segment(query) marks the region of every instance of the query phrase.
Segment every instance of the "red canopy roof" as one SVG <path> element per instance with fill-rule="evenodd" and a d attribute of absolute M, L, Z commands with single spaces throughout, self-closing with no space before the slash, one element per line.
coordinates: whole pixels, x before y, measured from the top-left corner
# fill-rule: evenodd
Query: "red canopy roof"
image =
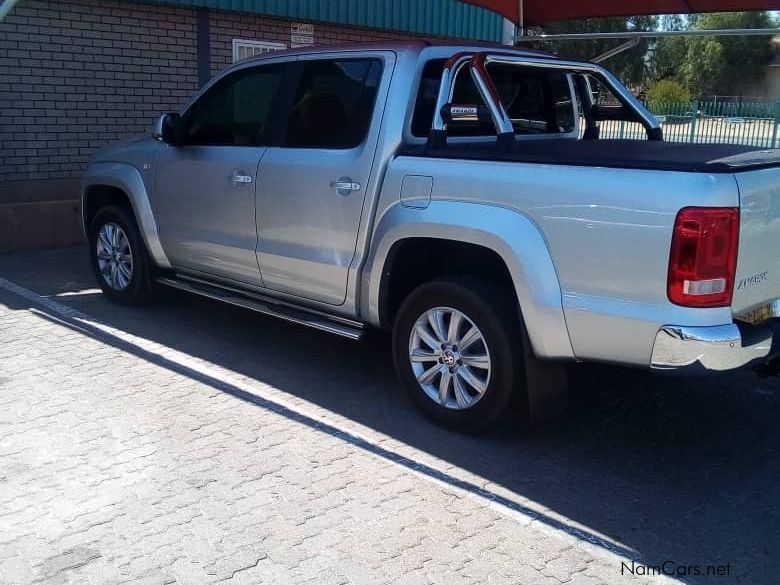
<path fill-rule="evenodd" d="M 742 11 L 780 9 L 780 0 L 523 0 L 523 22 L 536 24 L 561 20 L 600 17 L 654 14 Z M 519 8 L 520 0 L 464 0 L 469 3 L 481 6 L 504 16 L 516 24 L 519 19 Z"/>

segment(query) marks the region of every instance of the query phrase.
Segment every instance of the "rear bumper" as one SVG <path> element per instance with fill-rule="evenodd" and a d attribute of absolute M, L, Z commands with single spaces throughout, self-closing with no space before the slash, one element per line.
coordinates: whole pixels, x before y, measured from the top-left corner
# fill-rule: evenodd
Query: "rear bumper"
<path fill-rule="evenodd" d="M 652 371 L 686 374 L 704 374 L 721 372 L 766 363 L 780 351 L 780 328 L 778 324 L 762 326 L 747 326 L 732 324 L 710 327 L 692 327 L 668 325 L 661 328 L 657 334 L 652 352 L 651 367 Z"/>

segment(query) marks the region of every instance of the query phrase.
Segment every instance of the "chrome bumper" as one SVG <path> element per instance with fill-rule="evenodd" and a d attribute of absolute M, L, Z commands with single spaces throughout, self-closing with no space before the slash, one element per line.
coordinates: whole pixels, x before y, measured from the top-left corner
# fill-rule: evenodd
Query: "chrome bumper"
<path fill-rule="evenodd" d="M 704 374 L 726 371 L 765 361 L 773 351 L 773 337 L 780 337 L 773 335 L 772 328 L 751 326 L 742 329 L 734 323 L 715 327 L 691 327 L 667 325 L 661 328 L 656 337 L 651 358 L 651 370 L 656 371 L 665 371 L 677 373 Z"/>

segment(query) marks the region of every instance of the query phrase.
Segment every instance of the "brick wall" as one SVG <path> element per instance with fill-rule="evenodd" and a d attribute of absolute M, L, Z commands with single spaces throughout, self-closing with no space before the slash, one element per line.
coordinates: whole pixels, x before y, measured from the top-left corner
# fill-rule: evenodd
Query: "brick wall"
<path fill-rule="evenodd" d="M 61 245 L 81 241 L 77 212 L 78 178 L 92 154 L 99 148 L 148 130 L 159 113 L 179 109 L 198 87 L 197 44 L 197 15 L 194 9 L 145 4 L 121 0 L 21 0 L 0 25 L 0 249 Z M 232 62 L 232 40 L 236 38 L 290 43 L 292 20 L 241 13 L 209 11 L 210 67 L 213 75 Z M 320 23 L 313 23 L 315 44 L 356 41 L 409 38 L 409 34 Z"/>
<path fill-rule="evenodd" d="M 91 155 L 98 148 L 147 130 L 160 112 L 178 109 L 198 87 L 196 53 L 196 18 L 194 10 L 107 0 L 22 0 L 0 25 L 0 152 L 0 182 L 26 180 L 77 178 Z M 210 11 L 211 70 L 213 75 L 232 62 L 232 39 L 237 38 L 290 43 L 291 20 L 240 13 Z M 413 37 L 405 33 L 314 23 L 314 39 L 317 44 Z"/>
<path fill-rule="evenodd" d="M 0 25 L 0 77 L 4 82 L 0 88 L 0 181 L 70 178 L 78 176 L 94 149 L 147 129 L 158 112 L 174 109 L 197 88 L 195 30 L 195 16 L 191 10 L 98 0 L 22 0 Z"/>

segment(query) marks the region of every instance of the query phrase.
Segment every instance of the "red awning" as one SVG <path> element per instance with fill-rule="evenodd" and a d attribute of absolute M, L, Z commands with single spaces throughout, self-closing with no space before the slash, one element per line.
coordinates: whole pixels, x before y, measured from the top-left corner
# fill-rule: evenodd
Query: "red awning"
<path fill-rule="evenodd" d="M 519 21 L 519 4 L 523 2 L 523 22 L 537 24 L 562 20 L 601 17 L 656 14 L 743 11 L 760 10 L 773 10 L 780 9 L 780 0 L 463 0 L 469 3 L 478 5 L 500 14 L 515 23 Z"/>

